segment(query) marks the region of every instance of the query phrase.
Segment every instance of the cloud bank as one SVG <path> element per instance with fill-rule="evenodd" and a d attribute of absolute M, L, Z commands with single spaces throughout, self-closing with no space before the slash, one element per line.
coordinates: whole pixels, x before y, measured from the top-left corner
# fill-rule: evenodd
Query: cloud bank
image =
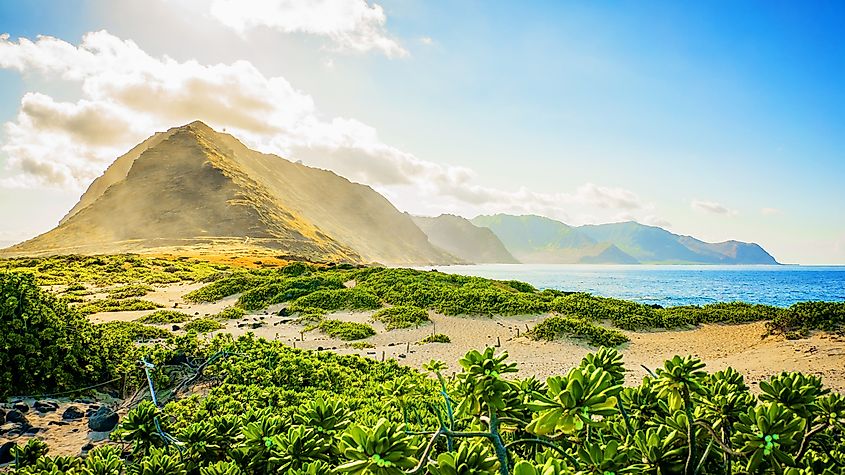
<path fill-rule="evenodd" d="M 386 32 L 386 16 L 382 7 L 377 4 L 370 5 L 366 0 L 214 0 L 210 7 L 210 13 L 219 22 L 243 35 L 248 31 L 257 27 L 266 27 L 286 33 L 302 33 L 327 37 L 337 50 L 359 52 L 378 51 L 391 58 L 408 56 L 408 51 Z"/>
<path fill-rule="evenodd" d="M 383 142 L 374 128 L 353 118 L 327 117 L 320 113 L 310 95 L 293 87 L 283 76 L 268 77 L 246 60 L 225 64 L 202 64 L 196 61 L 179 62 L 167 56 L 152 57 L 130 40 L 121 39 L 105 31 L 87 33 L 78 46 L 48 36 L 13 41 L 6 35 L 0 37 L 0 68 L 41 76 L 44 80 L 69 84 L 80 93 L 77 101 L 61 101 L 41 92 L 28 92 L 23 98 L 16 118 L 4 125 L 5 138 L 0 149 L 7 158 L 7 167 L 0 184 L 7 186 L 82 189 L 117 157 L 153 133 L 199 119 L 220 130 L 224 129 L 256 149 L 332 170 L 352 180 L 370 185 L 389 197 L 401 209 L 420 214 L 451 212 L 466 215 L 497 212 L 534 213 L 566 220 L 575 224 L 633 219 L 657 223 L 652 206 L 630 190 L 587 183 L 570 192 L 546 193 L 528 189 L 504 190 L 480 185 L 472 169 L 427 161 Z"/>

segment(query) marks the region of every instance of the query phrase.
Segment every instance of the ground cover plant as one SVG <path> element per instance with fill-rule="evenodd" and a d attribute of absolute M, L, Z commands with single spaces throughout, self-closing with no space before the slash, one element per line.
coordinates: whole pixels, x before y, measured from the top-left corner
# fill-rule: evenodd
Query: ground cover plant
<path fill-rule="evenodd" d="M 416 327 L 430 322 L 427 311 L 421 308 L 411 305 L 399 305 L 379 310 L 372 315 L 372 320 L 384 323 L 387 330 Z"/>
<path fill-rule="evenodd" d="M 518 377 L 518 366 L 493 348 L 469 351 L 459 362 L 460 372 L 447 377 L 444 363 L 434 360 L 423 366 L 433 377 L 388 361 L 382 362 L 355 356 L 300 350 L 250 336 L 235 338 L 223 335 L 193 347 L 192 357 L 207 358 L 203 378 L 211 383 L 203 393 L 170 400 L 161 408 L 145 400 L 126 415 L 113 435 L 119 443 L 94 450 L 87 458 L 51 457 L 45 446 L 36 442 L 13 449 L 18 458 L 12 470 L 22 474 L 156 473 L 211 474 L 305 473 L 310 474 L 423 474 L 488 473 L 530 475 L 633 473 L 734 474 L 746 473 L 839 474 L 845 470 L 845 397 L 826 391 L 819 377 L 793 373 L 778 374 L 760 383 L 760 395 L 753 395 L 741 374 L 731 369 L 710 373 L 696 357 L 673 357 L 635 386 L 622 386 L 625 369 L 620 353 L 606 347 L 586 356 L 580 364 L 546 380 Z"/>
<path fill-rule="evenodd" d="M 185 331 L 201 333 L 206 333 L 224 328 L 224 325 L 215 319 L 207 318 L 199 318 L 189 322 L 183 327 Z"/>
<path fill-rule="evenodd" d="M 145 300 L 133 298 L 119 300 L 111 299 L 102 299 L 87 301 L 79 305 L 76 309 L 83 315 L 105 312 L 136 311 L 143 310 L 154 310 L 162 307 L 162 305 Z"/>
<path fill-rule="evenodd" d="M 108 291 L 108 297 L 111 299 L 121 299 L 133 297 L 142 297 L 153 291 L 153 288 L 145 284 L 136 284 L 132 285 L 127 285 L 115 288 Z"/>
<path fill-rule="evenodd" d="M 446 335 L 441 333 L 436 333 L 429 335 L 420 340 L 417 344 L 438 343 L 449 343 L 451 342 L 450 338 Z"/>
<path fill-rule="evenodd" d="M 0 271 L 26 272 L 35 275 L 37 285 L 78 285 L 84 283 L 89 283 L 99 286 L 108 286 L 120 284 L 160 284 L 180 282 L 196 282 L 230 268 L 226 265 L 206 262 L 198 259 L 145 257 L 133 254 L 115 255 L 86 256 L 76 255 L 58 256 L 43 258 L 22 258 L 0 259 Z"/>
<path fill-rule="evenodd" d="M 169 324 L 188 322 L 192 317 L 185 313 L 173 310 L 158 310 L 147 315 L 138 318 L 133 321 L 144 324 Z"/>
<path fill-rule="evenodd" d="M 315 327 L 330 336 L 346 341 L 359 340 L 372 336 L 376 334 L 375 330 L 367 324 L 329 319 L 322 319 Z"/>

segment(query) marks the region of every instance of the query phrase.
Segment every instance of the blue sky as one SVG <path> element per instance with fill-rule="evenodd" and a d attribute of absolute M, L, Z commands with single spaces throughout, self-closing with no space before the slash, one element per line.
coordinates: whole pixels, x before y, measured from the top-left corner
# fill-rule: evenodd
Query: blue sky
<path fill-rule="evenodd" d="M 468 216 L 496 211 L 545 214 L 575 224 L 633 219 L 712 241 L 735 239 L 760 243 L 783 262 L 845 264 L 845 33 L 845 6 L 840 2 L 499 2 L 380 1 L 381 17 L 372 1 L 363 7 L 369 21 L 345 30 L 322 15 L 291 24 L 294 12 L 269 20 L 266 1 L 249 0 L 241 23 L 208 10 L 209 2 L 196 0 L 92 1 L 79 2 L 0 2 L 0 32 L 9 33 L 8 45 L 47 34 L 82 50 L 84 34 L 105 29 L 118 42 L 132 41 L 146 56 L 209 67 L 247 61 L 262 78 L 283 78 L 296 92 L 269 91 L 280 118 L 270 133 L 227 122 L 220 110 L 196 110 L 197 118 L 232 131 L 252 146 L 334 170 L 383 191 L 400 209 L 420 214 L 456 213 Z M 17 240 L 48 229 L 73 205 L 87 182 L 121 153 L 154 131 L 177 125 L 183 114 L 128 105 L 100 81 L 102 70 L 82 72 L 86 79 L 69 81 L 59 72 L 44 72 L 43 65 L 13 66 L 9 59 L 0 70 L 0 120 L 7 125 L 0 150 L 0 239 Z M 24 156 L 23 141 L 37 137 L 42 150 L 65 143 L 60 136 L 47 140 L 41 125 L 20 118 L 26 93 L 38 93 L 37 108 L 82 118 L 78 111 L 95 102 L 130 124 L 131 133 L 90 138 L 93 145 L 76 151 L 72 163 L 56 168 L 53 158 Z M 162 72 L 161 83 L 183 80 L 183 72 Z M 336 124 L 343 118 L 343 131 L 326 134 L 319 124 Z M 48 170 L 51 180 L 26 175 L 32 169 Z M 339 8 L 362 0 L 326 0 Z M 305 97 L 314 105 L 288 106 Z M 299 136 L 290 130 L 311 126 Z M 296 119 L 283 119 L 292 108 Z M 19 125 L 11 135 L 7 124 Z"/>

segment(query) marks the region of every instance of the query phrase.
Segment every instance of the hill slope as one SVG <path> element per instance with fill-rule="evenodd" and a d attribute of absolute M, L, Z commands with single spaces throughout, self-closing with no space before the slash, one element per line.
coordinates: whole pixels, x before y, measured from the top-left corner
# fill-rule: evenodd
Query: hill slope
<path fill-rule="evenodd" d="M 466 219 L 455 215 L 444 214 L 437 217 L 413 217 L 414 221 L 428 237 L 431 243 L 464 260 L 474 263 L 518 263 L 495 234 L 488 228 L 476 226 Z"/>
<path fill-rule="evenodd" d="M 677 235 L 658 227 L 629 222 L 573 227 L 552 219 L 534 215 L 518 216 L 500 214 L 491 216 L 480 216 L 473 219 L 471 223 L 489 228 L 498 236 L 508 250 L 520 261 L 528 263 L 676 264 L 686 263 L 697 264 L 777 264 L 776 260 L 757 244 L 734 241 L 719 243 L 709 243 L 687 236 Z"/>
<path fill-rule="evenodd" d="M 241 243 L 273 249 L 284 255 L 318 261 L 378 262 L 390 264 L 432 263 L 456 263 L 456 258 L 430 244 L 426 236 L 407 215 L 401 213 L 382 196 L 367 186 L 353 183 L 331 172 L 293 163 L 276 156 L 252 151 L 230 135 L 216 132 L 201 122 L 194 122 L 153 136 L 116 161 L 87 191 L 58 227 L 42 235 L 8 249 L 6 254 L 18 255 L 141 251 L 170 246 L 186 246 L 212 243 L 235 245 Z"/>

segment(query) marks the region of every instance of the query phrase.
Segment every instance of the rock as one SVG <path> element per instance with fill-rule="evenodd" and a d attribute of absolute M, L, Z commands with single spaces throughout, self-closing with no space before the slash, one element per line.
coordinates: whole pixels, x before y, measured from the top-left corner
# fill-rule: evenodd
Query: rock
<path fill-rule="evenodd" d="M 181 327 L 178 325 L 172 325 L 171 330 L 173 331 L 177 331 L 181 330 Z"/>
<path fill-rule="evenodd" d="M 94 431 L 88 433 L 88 439 L 92 442 L 97 442 L 102 441 L 108 439 L 110 434 L 109 431 Z"/>
<path fill-rule="evenodd" d="M 17 424 L 9 422 L 1 426 L 0 427 L 0 436 L 13 432 L 18 426 Z"/>
<path fill-rule="evenodd" d="M 70 423 L 66 421 L 49 421 L 48 424 L 48 426 L 62 426 L 67 425 Z"/>
<path fill-rule="evenodd" d="M 93 432 L 109 432 L 118 424 L 119 416 L 114 411 L 107 407 L 102 407 L 89 417 L 88 426 Z"/>
<path fill-rule="evenodd" d="M 89 442 L 88 443 L 84 445 L 81 449 L 81 451 L 80 455 L 85 455 L 91 450 L 95 447 L 93 443 Z"/>
<path fill-rule="evenodd" d="M 20 424 L 29 424 L 27 419 L 20 410 L 13 409 L 6 414 L 6 419 L 8 422 Z"/>
<path fill-rule="evenodd" d="M 33 408 L 40 413 L 44 413 L 56 411 L 58 408 L 58 403 L 51 401 L 38 401 L 34 403 Z"/>
<path fill-rule="evenodd" d="M 10 441 L 0 445 L 0 464 L 3 464 L 11 462 L 15 459 L 14 458 L 11 453 L 12 449 L 16 444 Z"/>
<path fill-rule="evenodd" d="M 29 427 L 23 432 L 28 435 L 33 435 L 41 431 L 41 429 L 36 427 Z"/>
<path fill-rule="evenodd" d="M 86 415 L 78 407 L 74 406 L 69 406 L 62 414 L 62 420 L 74 420 L 83 418 Z"/>
<path fill-rule="evenodd" d="M 0 425 L 1 427 L 4 423 L 5 425 L 6 417 L 6 411 L 1 408 L 0 409 Z"/>
<path fill-rule="evenodd" d="M 18 411 L 21 413 L 26 413 L 29 411 L 29 407 L 25 402 L 21 401 L 18 401 L 13 403 L 12 407 L 13 409 Z"/>

